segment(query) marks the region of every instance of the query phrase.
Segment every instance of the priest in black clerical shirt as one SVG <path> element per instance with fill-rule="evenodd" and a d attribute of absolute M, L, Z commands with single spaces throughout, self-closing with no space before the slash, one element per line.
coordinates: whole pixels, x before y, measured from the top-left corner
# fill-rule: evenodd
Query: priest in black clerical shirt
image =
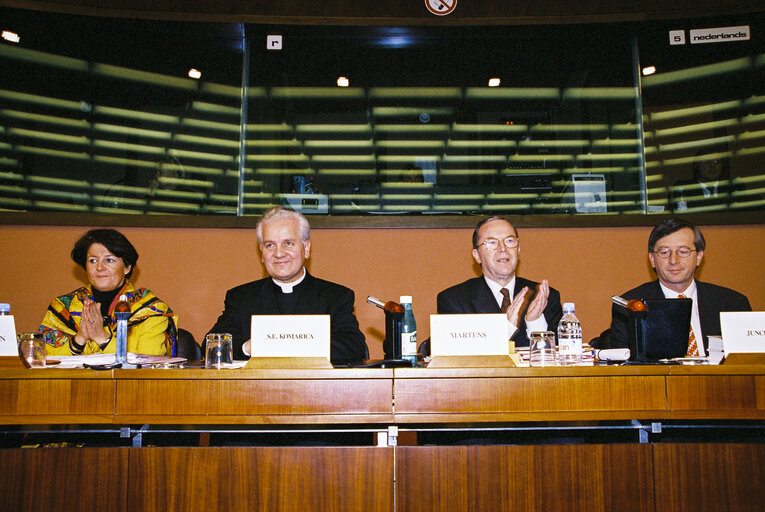
<path fill-rule="evenodd" d="M 210 332 L 227 332 L 233 335 L 234 359 L 246 359 L 250 353 L 251 315 L 300 314 L 330 314 L 330 359 L 334 365 L 361 361 L 368 358 L 368 349 L 354 313 L 354 292 L 348 288 L 313 276 L 306 271 L 304 264 L 310 253 L 311 243 L 309 221 L 301 214 L 278 206 L 265 211 L 256 228 L 256 232 L 262 259 L 269 277 L 235 287 L 226 293 L 224 310 Z"/>

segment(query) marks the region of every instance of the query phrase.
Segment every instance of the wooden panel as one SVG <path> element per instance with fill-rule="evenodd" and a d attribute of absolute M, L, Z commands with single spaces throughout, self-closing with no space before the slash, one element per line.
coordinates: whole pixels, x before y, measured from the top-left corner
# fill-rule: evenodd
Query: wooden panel
<path fill-rule="evenodd" d="M 0 378 L 0 403 L 3 403 L 2 422 L 13 423 L 15 417 L 36 416 L 35 421 L 47 423 L 46 417 L 69 415 L 69 422 L 110 422 L 114 411 L 115 382 L 106 375 L 102 378 L 55 378 L 56 376 L 65 377 L 68 370 L 26 370 L 26 376 L 18 378 Z M 3 377 L 10 377 L 13 370 L 3 370 Z M 86 377 L 87 373 L 96 373 L 85 370 L 79 370 L 81 376 Z"/>
<path fill-rule="evenodd" d="M 413 414 L 445 415 L 442 421 L 449 421 L 448 414 L 463 417 L 470 414 L 543 412 L 547 413 L 579 411 L 603 412 L 630 411 L 664 411 L 666 407 L 664 376 L 619 376 L 613 377 L 574 377 L 482 378 L 462 379 L 458 378 L 396 379 L 394 386 L 396 415 Z"/>
<path fill-rule="evenodd" d="M 765 444 L 655 444 L 654 449 L 654 468 L 656 483 L 655 487 L 657 512 L 694 512 L 730 510 L 738 512 L 763 510 L 763 497 L 765 493 L 765 474 L 762 470 L 762 462 L 765 458 Z"/>
<path fill-rule="evenodd" d="M 762 387 L 765 381 L 752 375 L 708 375 L 678 376 L 674 375 L 667 378 L 668 405 L 671 411 L 710 411 L 723 412 L 730 417 L 731 411 L 739 411 L 757 415 L 758 403 L 757 395 L 765 394 L 765 388 Z M 760 408 L 760 417 L 765 411 Z"/>
<path fill-rule="evenodd" d="M 408 512 L 444 510 L 529 511 L 543 510 L 588 511 L 653 511 L 653 477 L 651 448 L 647 445 L 545 445 L 541 446 L 479 446 L 397 447 L 397 511 Z"/>
<path fill-rule="evenodd" d="M 64 512 L 82 511 L 87 512 L 98 510 L 119 512 L 127 510 L 128 481 L 127 477 L 128 461 L 128 450 L 123 448 L 50 448 L 28 449 L 0 449 L 0 465 L 2 469 L 0 481 L 0 509 L 17 512 L 29 511 Z"/>
<path fill-rule="evenodd" d="M 354 415 L 358 421 L 363 415 L 384 415 L 377 419 L 392 419 L 391 381 L 383 379 L 267 380 L 234 379 L 198 380 L 120 380 L 117 384 L 117 418 L 163 415 L 173 422 L 173 416 L 290 416 L 281 419 L 287 423 L 300 420 L 299 416 L 333 415 L 337 417 L 344 415 Z M 213 419 L 208 417 L 207 421 L 221 421 L 222 417 Z"/>
<path fill-rule="evenodd" d="M 25 368 L 21 360 L 18 356 L 0 356 L 0 368 L 23 369 Z"/>
<path fill-rule="evenodd" d="M 308 510 L 364 512 L 393 511 L 393 449 L 370 447 L 302 447 L 248 448 L 169 448 L 131 449 L 130 474 L 131 481 L 130 510 L 202 512 L 225 511 L 304 512 Z M 158 482 L 169 482 L 164 487 Z"/>

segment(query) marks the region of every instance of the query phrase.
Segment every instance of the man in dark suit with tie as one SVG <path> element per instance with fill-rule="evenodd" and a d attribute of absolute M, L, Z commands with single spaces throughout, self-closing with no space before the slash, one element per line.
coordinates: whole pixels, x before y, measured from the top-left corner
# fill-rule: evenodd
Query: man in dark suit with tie
<path fill-rule="evenodd" d="M 547 279 L 539 283 L 515 276 L 520 249 L 518 233 L 511 223 L 502 217 L 490 217 L 478 223 L 473 234 L 473 256 L 482 269 L 483 275 L 451 287 L 439 293 L 437 297 L 437 310 L 439 314 L 492 313 L 506 312 L 508 319 L 508 336 L 519 346 L 529 346 L 528 334 L 533 331 L 556 330 L 562 314 L 559 292 L 549 286 Z"/>
<path fill-rule="evenodd" d="M 658 276 L 657 280 L 643 284 L 621 295 L 626 300 L 656 299 L 685 297 L 693 300 L 691 327 L 696 344 L 689 340 L 689 356 L 705 356 L 708 352 L 708 336 L 721 335 L 720 324 L 720 311 L 752 311 L 747 297 L 731 289 L 708 283 L 695 281 L 694 275 L 703 258 L 706 242 L 700 229 L 689 222 L 678 218 L 671 218 L 656 225 L 649 236 L 648 247 L 648 254 L 650 262 Z M 619 348 L 628 346 L 627 327 L 628 314 L 624 308 L 614 305 L 612 309 L 612 322 L 610 332 L 610 346 Z"/>
<path fill-rule="evenodd" d="M 224 310 L 210 332 L 227 332 L 233 335 L 234 359 L 244 359 L 250 355 L 251 315 L 305 314 L 330 314 L 330 359 L 333 364 L 357 362 L 368 358 L 368 349 L 354 313 L 354 292 L 347 287 L 311 276 L 304 267 L 305 260 L 309 258 L 311 246 L 310 227 L 306 218 L 300 213 L 275 206 L 265 212 L 257 225 L 256 232 L 262 259 L 269 277 L 235 287 L 226 293 Z"/>

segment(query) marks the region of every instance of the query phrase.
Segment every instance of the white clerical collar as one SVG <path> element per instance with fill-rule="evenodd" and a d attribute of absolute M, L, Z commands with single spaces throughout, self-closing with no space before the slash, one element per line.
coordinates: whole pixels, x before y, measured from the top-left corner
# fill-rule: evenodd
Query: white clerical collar
<path fill-rule="evenodd" d="M 276 280 L 272 278 L 272 280 L 276 285 L 280 287 L 283 293 L 288 294 L 293 292 L 293 288 L 299 284 L 306 278 L 307 272 L 303 266 L 303 273 L 301 277 L 297 280 L 289 283 L 284 283 Z"/>
<path fill-rule="evenodd" d="M 696 298 L 696 284 L 694 279 L 684 292 L 677 292 L 668 288 L 664 284 L 660 282 L 660 286 L 665 297 L 666 298 L 677 298 L 681 294 L 688 298 Z"/>
<path fill-rule="evenodd" d="M 502 296 L 500 290 L 503 288 L 507 288 L 509 292 L 511 300 L 512 300 L 514 296 L 514 291 L 516 279 L 515 275 L 510 280 L 507 285 L 503 286 L 484 275 L 484 279 L 495 297 L 501 304 Z"/>

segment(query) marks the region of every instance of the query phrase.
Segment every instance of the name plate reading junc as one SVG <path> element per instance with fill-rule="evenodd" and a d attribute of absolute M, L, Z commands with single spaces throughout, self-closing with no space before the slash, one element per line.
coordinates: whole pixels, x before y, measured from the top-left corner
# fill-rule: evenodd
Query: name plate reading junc
<path fill-rule="evenodd" d="M 330 315 L 253 315 L 251 322 L 251 357 L 320 357 L 329 360 L 330 354 Z"/>
<path fill-rule="evenodd" d="M 756 312 L 720 312 L 720 318 L 724 352 L 726 356 L 732 353 L 765 353 L 765 312 L 758 311 Z"/>
<path fill-rule="evenodd" d="M 431 356 L 498 355 L 509 355 L 507 315 L 501 314 L 449 314 L 431 315 Z"/>

